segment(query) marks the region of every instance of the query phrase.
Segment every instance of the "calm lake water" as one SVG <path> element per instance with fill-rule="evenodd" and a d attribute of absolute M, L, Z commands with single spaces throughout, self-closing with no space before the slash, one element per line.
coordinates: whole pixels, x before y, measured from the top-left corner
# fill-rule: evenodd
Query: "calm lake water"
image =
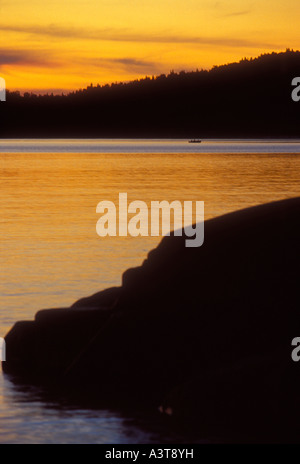
<path fill-rule="evenodd" d="M 16 320 L 33 318 L 38 309 L 69 306 L 78 298 L 94 293 L 109 286 L 120 284 L 122 272 L 129 267 L 140 265 L 150 250 L 161 240 L 156 237 L 144 237 L 100 238 L 96 233 L 96 205 L 103 200 L 118 202 L 118 193 L 128 192 L 128 201 L 143 200 L 149 204 L 151 200 L 204 200 L 206 219 L 241 208 L 278 199 L 300 196 L 300 141 L 285 142 L 267 141 L 204 141 L 200 144 L 188 144 L 186 140 L 125 141 L 113 140 L 42 140 L 0 140 L 0 210 L 1 256 L 0 279 L 0 336 L 4 336 Z M 0 374 L 0 441 L 6 443 L 141 443 L 180 440 L 171 436 L 162 436 L 154 431 L 148 433 L 132 419 L 107 411 L 89 411 L 58 407 L 39 400 L 32 392 L 20 391 Z"/>

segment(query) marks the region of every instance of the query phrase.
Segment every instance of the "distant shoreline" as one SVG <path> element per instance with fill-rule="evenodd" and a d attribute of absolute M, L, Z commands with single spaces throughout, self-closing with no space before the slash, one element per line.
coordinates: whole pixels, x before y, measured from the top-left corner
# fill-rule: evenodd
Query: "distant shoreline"
<path fill-rule="evenodd" d="M 209 71 L 183 72 L 178 74 L 161 75 L 154 79 L 147 78 L 125 84 L 117 84 L 105 87 L 93 86 L 71 93 L 66 96 L 39 96 L 27 94 L 23 97 L 17 92 L 7 92 L 6 102 L 1 103 L 1 124 L 0 135 L 4 138 L 68 138 L 133 138 L 140 139 L 144 138 L 205 139 L 209 138 L 270 139 L 292 139 L 300 137 L 300 103 L 293 100 L 292 96 L 295 89 L 292 83 L 299 74 L 300 64 L 300 53 L 288 50 L 284 53 L 262 55 L 257 58 L 214 68 Z"/>

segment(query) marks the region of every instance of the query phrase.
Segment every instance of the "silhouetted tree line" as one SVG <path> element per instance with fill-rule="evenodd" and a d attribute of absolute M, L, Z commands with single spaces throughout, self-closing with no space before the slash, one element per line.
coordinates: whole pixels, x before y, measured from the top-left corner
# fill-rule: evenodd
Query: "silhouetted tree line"
<path fill-rule="evenodd" d="M 291 82 L 294 77 L 300 76 L 300 52 L 287 49 L 284 53 L 265 54 L 253 59 L 244 59 L 239 62 L 215 67 L 208 71 L 181 72 L 149 78 L 147 77 L 127 83 L 114 83 L 110 85 L 93 86 L 65 95 L 38 95 L 26 93 L 22 96 L 17 92 L 7 92 L 7 102 L 0 104 L 1 118 L 0 137 L 249 137 L 254 136 L 271 137 L 300 136 L 300 104 L 293 102 L 291 96 L 292 89 Z"/>

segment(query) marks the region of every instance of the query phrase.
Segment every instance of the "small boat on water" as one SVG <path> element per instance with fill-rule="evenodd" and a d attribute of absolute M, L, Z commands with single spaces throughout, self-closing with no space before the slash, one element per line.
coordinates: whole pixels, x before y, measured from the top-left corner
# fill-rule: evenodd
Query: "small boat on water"
<path fill-rule="evenodd" d="M 202 141 L 198 139 L 191 139 L 191 141 L 190 139 L 188 143 L 201 143 Z"/>

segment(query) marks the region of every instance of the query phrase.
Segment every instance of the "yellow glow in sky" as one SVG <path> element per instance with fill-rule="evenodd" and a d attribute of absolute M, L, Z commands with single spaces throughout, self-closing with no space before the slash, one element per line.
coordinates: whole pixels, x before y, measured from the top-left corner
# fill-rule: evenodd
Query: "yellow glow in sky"
<path fill-rule="evenodd" d="M 85 87 L 91 83 L 100 84 L 134 79 L 148 75 L 155 75 L 174 71 L 208 68 L 216 65 L 239 60 L 244 57 L 253 57 L 266 52 L 283 51 L 287 48 L 300 49 L 300 38 L 298 20 L 300 16 L 300 0 L 227 0 L 223 1 L 203 0 L 28 0 L 0 0 L 0 76 L 5 78 L 8 89 L 47 91 L 60 91 Z"/>

